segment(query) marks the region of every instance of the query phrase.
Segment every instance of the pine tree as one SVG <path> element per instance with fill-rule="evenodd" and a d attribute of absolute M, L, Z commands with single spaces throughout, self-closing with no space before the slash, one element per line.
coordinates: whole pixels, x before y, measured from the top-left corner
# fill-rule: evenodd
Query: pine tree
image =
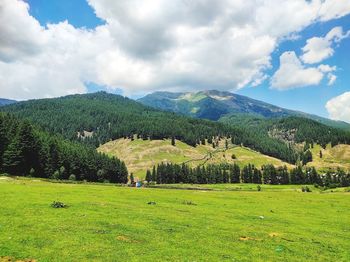
<path fill-rule="evenodd" d="M 148 168 L 147 170 L 145 179 L 147 182 L 151 182 L 152 181 L 152 177 L 151 172 Z"/>
<path fill-rule="evenodd" d="M 135 180 L 134 182 L 134 177 L 132 172 L 130 175 L 130 183 L 133 184 L 134 184 Z"/>
<path fill-rule="evenodd" d="M 20 149 L 19 145 L 19 141 L 18 139 L 14 139 L 9 145 L 6 151 L 4 152 L 3 157 L 3 170 L 7 173 L 12 174 L 10 175 L 25 176 L 24 171 L 22 163 L 23 163 L 23 155 L 21 150 Z"/>
<path fill-rule="evenodd" d="M 231 167 L 230 172 L 230 182 L 233 183 L 240 183 L 240 170 L 239 166 L 236 163 Z"/>
<path fill-rule="evenodd" d="M 157 181 L 157 177 L 156 168 L 157 167 L 153 166 L 152 173 L 151 181 L 156 182 Z"/>

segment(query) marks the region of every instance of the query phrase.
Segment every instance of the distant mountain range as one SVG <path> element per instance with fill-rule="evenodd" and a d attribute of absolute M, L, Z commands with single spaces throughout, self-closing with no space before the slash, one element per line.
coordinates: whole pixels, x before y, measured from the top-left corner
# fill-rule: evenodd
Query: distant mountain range
<path fill-rule="evenodd" d="M 17 102 L 14 100 L 4 99 L 0 98 L 0 106 L 1 106 L 12 104 Z"/>
<path fill-rule="evenodd" d="M 330 126 L 350 130 L 350 124 L 342 121 L 335 121 L 322 117 L 297 111 L 287 109 L 276 106 L 260 101 L 244 96 L 223 91 L 211 90 L 207 91 L 175 93 L 169 92 L 155 92 L 137 100 L 145 105 L 148 105 L 160 109 L 174 112 L 193 117 L 207 119 L 216 121 L 233 114 L 242 114 L 252 116 L 267 118 L 278 118 L 291 116 L 295 116 L 308 118 Z"/>

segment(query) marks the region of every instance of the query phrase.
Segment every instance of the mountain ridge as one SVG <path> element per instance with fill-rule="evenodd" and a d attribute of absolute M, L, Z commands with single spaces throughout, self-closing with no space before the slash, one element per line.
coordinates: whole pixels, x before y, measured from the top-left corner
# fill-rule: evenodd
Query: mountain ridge
<path fill-rule="evenodd" d="M 239 113 L 249 114 L 261 116 L 265 118 L 272 118 L 294 116 L 305 117 L 330 126 L 350 130 L 350 124 L 343 121 L 332 120 L 324 117 L 299 111 L 276 106 L 268 103 L 241 95 L 225 91 L 211 90 L 204 90 L 206 91 L 190 92 L 178 92 L 158 91 L 147 95 L 137 100 L 145 105 L 151 106 L 160 109 L 174 112 L 197 118 L 202 118 L 216 121 L 220 119 L 221 117 Z"/>
<path fill-rule="evenodd" d="M 0 106 L 3 106 L 12 104 L 18 102 L 15 100 L 8 99 L 2 98 L 0 98 Z"/>

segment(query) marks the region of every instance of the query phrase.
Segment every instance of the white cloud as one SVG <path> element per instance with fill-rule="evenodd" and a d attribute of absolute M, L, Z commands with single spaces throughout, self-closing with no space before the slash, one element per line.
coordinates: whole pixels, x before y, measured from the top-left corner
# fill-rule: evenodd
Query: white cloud
<path fill-rule="evenodd" d="M 328 112 L 331 119 L 345 121 L 350 123 L 350 92 L 346 92 L 334 98 L 333 98 L 326 103 L 326 108 Z"/>
<path fill-rule="evenodd" d="M 328 81 L 327 85 L 330 86 L 334 84 L 337 78 L 337 76 L 331 73 L 328 73 L 327 75 Z"/>
<path fill-rule="evenodd" d="M 323 78 L 324 74 L 323 74 L 322 70 L 331 70 L 325 66 L 321 67 L 323 69 L 311 67 L 309 68 L 304 67 L 294 52 L 284 52 L 280 57 L 280 66 L 273 76 L 271 80 L 271 87 L 275 89 L 282 90 L 290 89 L 319 84 Z"/>
<path fill-rule="evenodd" d="M 318 63 L 329 57 L 330 57 L 334 54 L 334 50 L 332 46 L 335 43 L 339 43 L 343 39 L 350 36 L 350 31 L 343 33 L 342 27 L 335 27 L 324 37 L 315 37 L 308 39 L 306 45 L 302 49 L 304 53 L 301 58 L 304 62 L 309 64 Z"/>
<path fill-rule="evenodd" d="M 295 0 L 291 1 L 278 0 L 256 1 L 232 0 L 185 0 L 179 1 L 157 0 L 87 0 L 98 16 L 107 23 L 92 30 L 75 28 L 67 22 L 42 26 L 28 12 L 29 5 L 20 0 L 0 0 L 0 96 L 18 99 L 46 97 L 86 92 L 85 83 L 92 82 L 112 88 L 121 88 L 127 93 L 145 92 L 161 88 L 170 90 L 215 88 L 229 90 L 241 88 L 247 85 L 257 85 L 266 78 L 264 70 L 271 67 L 271 54 L 282 40 L 296 36 L 303 28 L 318 21 L 330 20 L 350 13 L 346 4 L 341 4 L 336 0 L 318 1 Z M 312 73 L 309 82 L 316 83 L 324 72 L 317 68 L 301 68 L 297 66 L 299 74 L 304 77 L 306 72 Z"/>
<path fill-rule="evenodd" d="M 320 6 L 319 11 L 319 17 L 320 21 L 327 21 L 335 18 L 339 18 L 348 14 L 349 14 L 350 10 L 350 1 L 346 0 L 324 0 Z"/>

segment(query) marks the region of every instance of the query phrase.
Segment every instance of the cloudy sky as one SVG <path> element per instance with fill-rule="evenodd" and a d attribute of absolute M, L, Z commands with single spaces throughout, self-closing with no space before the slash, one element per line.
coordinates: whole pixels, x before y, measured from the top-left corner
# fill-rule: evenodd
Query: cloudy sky
<path fill-rule="evenodd" d="M 22 100 L 104 90 L 120 93 L 134 98 L 156 90 L 181 91 L 192 91 L 210 89 L 228 90 L 281 106 L 350 122 L 350 0 L 180 0 L 14 0 L 0 0 L 0 97 Z"/>

